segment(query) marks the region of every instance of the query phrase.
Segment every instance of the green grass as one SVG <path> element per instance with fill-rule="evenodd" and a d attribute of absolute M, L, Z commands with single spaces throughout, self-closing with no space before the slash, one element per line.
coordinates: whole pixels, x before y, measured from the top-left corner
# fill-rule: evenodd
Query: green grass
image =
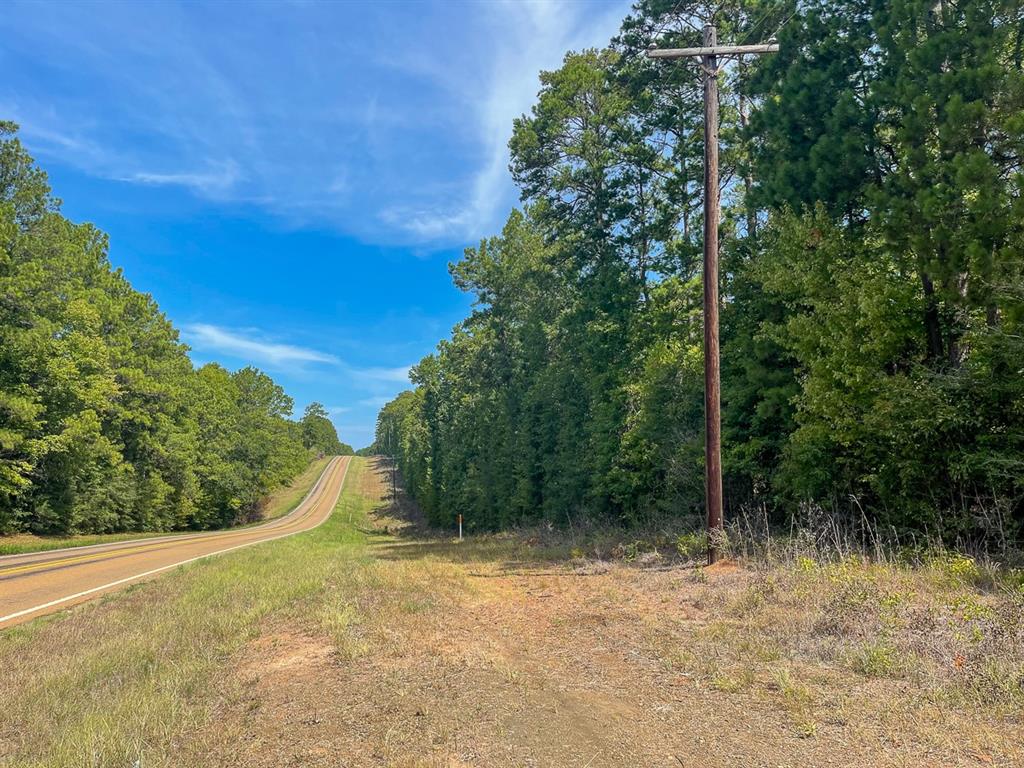
<path fill-rule="evenodd" d="M 947 556 L 914 568 L 856 560 L 824 561 L 805 556 L 790 563 L 747 562 L 747 568 L 648 569 L 602 532 L 601 551 L 621 551 L 624 563 L 595 570 L 572 550 L 596 551 L 593 542 L 565 542 L 542 531 L 476 535 L 457 544 L 450 532 L 385 535 L 397 523 L 391 512 L 367 518 L 378 505 L 381 488 L 371 460 L 354 458 L 334 515 L 313 531 L 198 562 L 117 594 L 0 633 L 0 764 L 6 768 L 140 765 L 149 768 L 200 765 L 204 739 L 221 739 L 229 746 L 235 736 L 221 732 L 224 702 L 244 702 L 249 665 L 266 662 L 263 641 L 294 643 L 298 637 L 332 645 L 331 663 L 370 669 L 388 659 L 411 664 L 410 652 L 454 622 L 469 630 L 482 619 L 466 613 L 466 597 L 496 623 L 519 620 L 520 599 L 551 573 L 588 575 L 560 581 L 603 613 L 600 633 L 588 641 L 606 643 L 640 634 L 635 647 L 704 696 L 735 696 L 775 707 L 795 738 L 812 739 L 880 728 L 903 739 L 935 738 L 948 755 L 1002 744 L 999 728 L 1018 717 L 1024 700 L 1024 589 L 1018 581 L 992 580 L 968 558 Z M 638 593 L 651 599 L 650 625 L 631 622 L 618 636 L 612 630 L 625 614 L 615 602 Z M 523 670 L 498 658 L 497 668 L 506 682 L 525 687 Z M 552 616 L 552 636 L 524 638 L 523 643 L 565 642 L 565 626 Z M 962 731 L 953 727 L 948 712 L 973 719 Z M 473 651 L 490 660 L 492 636 Z M 696 610 L 695 622 L 670 606 Z M 511 615 L 499 612 L 510 595 Z M 391 677 L 374 679 L 386 691 Z M 668 536 L 666 545 L 684 549 Z"/>
<path fill-rule="evenodd" d="M 29 534 L 17 534 L 9 536 L 0 536 L 0 556 L 111 543 L 122 541 L 195 533 L 196 531 L 158 531 L 154 532 L 128 532 L 93 535 L 61 536 L 40 536 Z M 269 496 L 264 506 L 262 519 L 249 525 L 255 525 L 284 515 L 293 510 L 307 493 L 328 463 L 330 457 L 315 460 L 290 484 L 279 489 Z"/>
<path fill-rule="evenodd" d="M 0 556 L 12 555 L 102 544 L 131 540 L 152 538 L 185 533 L 194 533 L 194 531 L 180 532 L 127 532 L 111 534 L 68 536 L 39 536 L 31 534 L 16 534 L 0 537 Z"/>
<path fill-rule="evenodd" d="M 367 469 L 366 459 L 354 458 L 334 514 L 318 529 L 186 566 L 161 578 L 68 611 L 0 632 L 0 688 L 4 693 L 4 706 L 0 710 L 0 764 L 7 766 L 96 766 L 167 765 L 176 752 L 182 735 L 208 719 L 216 673 L 231 654 L 257 635 L 263 623 L 272 617 L 292 621 L 310 621 L 311 616 L 335 635 L 345 635 L 347 592 L 370 557 L 365 546 L 369 537 L 357 529 L 375 503 L 360 492 L 360 477 Z"/>
<path fill-rule="evenodd" d="M 280 517 L 294 510 L 307 494 L 328 464 L 332 457 L 323 457 L 312 462 L 307 469 L 290 483 L 274 492 L 265 502 L 262 512 L 262 519 L 255 524 Z"/>

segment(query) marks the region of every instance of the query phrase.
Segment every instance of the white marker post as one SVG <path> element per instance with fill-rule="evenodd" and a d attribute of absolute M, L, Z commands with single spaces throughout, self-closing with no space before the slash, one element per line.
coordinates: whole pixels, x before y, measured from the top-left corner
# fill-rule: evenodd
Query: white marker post
<path fill-rule="evenodd" d="M 463 533 L 462 529 L 463 525 L 463 517 L 461 513 L 457 515 L 458 521 L 458 534 L 460 543 L 463 539 Z"/>

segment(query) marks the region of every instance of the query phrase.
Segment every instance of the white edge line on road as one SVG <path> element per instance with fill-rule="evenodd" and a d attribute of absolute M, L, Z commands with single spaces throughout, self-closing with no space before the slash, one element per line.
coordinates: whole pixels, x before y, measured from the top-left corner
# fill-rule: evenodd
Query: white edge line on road
<path fill-rule="evenodd" d="M 250 530 L 254 531 L 273 526 L 278 523 L 286 521 L 295 514 L 310 497 L 314 494 L 335 461 L 343 457 L 339 456 L 329 462 L 308 492 L 292 510 L 281 516 L 253 525 L 245 525 L 214 530 L 191 532 L 185 531 L 164 535 L 121 540 L 88 545 L 76 545 L 54 549 L 45 549 L 0 556 L 0 563 L 5 565 L 10 561 L 21 559 L 28 559 L 35 556 L 46 556 L 74 551 L 88 553 L 110 548 L 139 544 L 161 543 L 168 541 L 191 541 L 212 538 L 227 533 Z"/>
<path fill-rule="evenodd" d="M 316 529 L 330 518 L 344 488 L 344 484 L 351 461 L 350 457 L 344 470 L 337 498 L 332 506 L 331 511 L 325 518 L 315 525 L 309 528 L 255 541 L 245 543 L 188 559 L 128 577 L 100 586 L 10 614 L 6 616 L 0 617 L 0 624 L 10 620 L 40 611 L 92 594 L 143 578 L 202 559 L 215 556 L 246 547 L 264 543 L 306 532 Z"/>

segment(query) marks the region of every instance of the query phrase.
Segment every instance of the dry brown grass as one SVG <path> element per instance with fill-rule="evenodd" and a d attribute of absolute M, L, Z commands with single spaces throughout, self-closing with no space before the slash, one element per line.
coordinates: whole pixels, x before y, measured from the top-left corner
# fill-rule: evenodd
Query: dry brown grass
<path fill-rule="evenodd" d="M 1024 759 L 1018 691 L 1006 681 L 1019 681 L 1021 655 L 1016 596 L 977 590 L 972 572 L 959 560 L 914 570 L 849 561 L 827 565 L 802 561 L 758 569 L 733 562 L 701 569 L 601 537 L 606 559 L 588 558 L 552 530 L 478 536 L 462 541 L 424 529 L 406 503 L 377 510 L 368 523 L 373 557 L 355 580 L 356 589 L 318 625 L 267 627 L 264 640 L 245 649 L 238 674 L 228 675 L 214 728 L 205 730 L 185 763 L 202 758 L 212 765 L 335 765 L 339 755 L 345 765 L 452 766 L 475 765 L 625 766 L 646 765 L 842 766 L 1017 765 Z M 380 474 L 364 476 L 366 494 L 385 493 Z M 955 661 L 969 649 L 970 661 Z M 1002 685 L 986 693 L 993 679 Z"/>
<path fill-rule="evenodd" d="M 362 464 L 330 524 L 280 550 L 258 548 L 229 568 L 167 579 L 0 642 L 0 662 L 21 657 L 34 667 L 0 673 L 4 691 L 27 686 L 0 717 L 0 761 L 15 765 L 127 765 L 139 754 L 145 766 L 894 766 L 1023 765 L 1021 598 L 961 559 L 936 560 L 923 569 L 795 559 L 769 566 L 729 562 L 706 569 L 634 541 L 616 545 L 608 531 L 593 545 L 577 535 L 571 542 L 549 530 L 471 537 L 461 543 L 422 527 L 406 503 L 384 504 L 387 490 L 380 468 Z M 178 630 L 159 640 L 131 620 L 153 620 L 168 605 Z M 21 723 L 41 729 L 30 738 L 11 735 Z M 207 627 L 203 612 L 216 608 L 220 619 Z M 46 662 L 59 643 L 64 644 L 60 660 Z M 261 566 L 255 552 L 270 552 Z"/>

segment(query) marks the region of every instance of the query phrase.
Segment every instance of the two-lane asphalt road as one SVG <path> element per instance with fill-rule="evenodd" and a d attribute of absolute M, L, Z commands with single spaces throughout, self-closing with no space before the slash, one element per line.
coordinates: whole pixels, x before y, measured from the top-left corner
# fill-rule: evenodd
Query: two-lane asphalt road
<path fill-rule="evenodd" d="M 328 518 L 337 503 L 351 457 L 335 457 L 328 465 L 309 493 L 291 513 L 262 525 L 241 529 L 144 539 L 92 546 L 0 557 L 0 629 L 66 607 L 195 560 L 306 531 L 319 525 Z"/>

